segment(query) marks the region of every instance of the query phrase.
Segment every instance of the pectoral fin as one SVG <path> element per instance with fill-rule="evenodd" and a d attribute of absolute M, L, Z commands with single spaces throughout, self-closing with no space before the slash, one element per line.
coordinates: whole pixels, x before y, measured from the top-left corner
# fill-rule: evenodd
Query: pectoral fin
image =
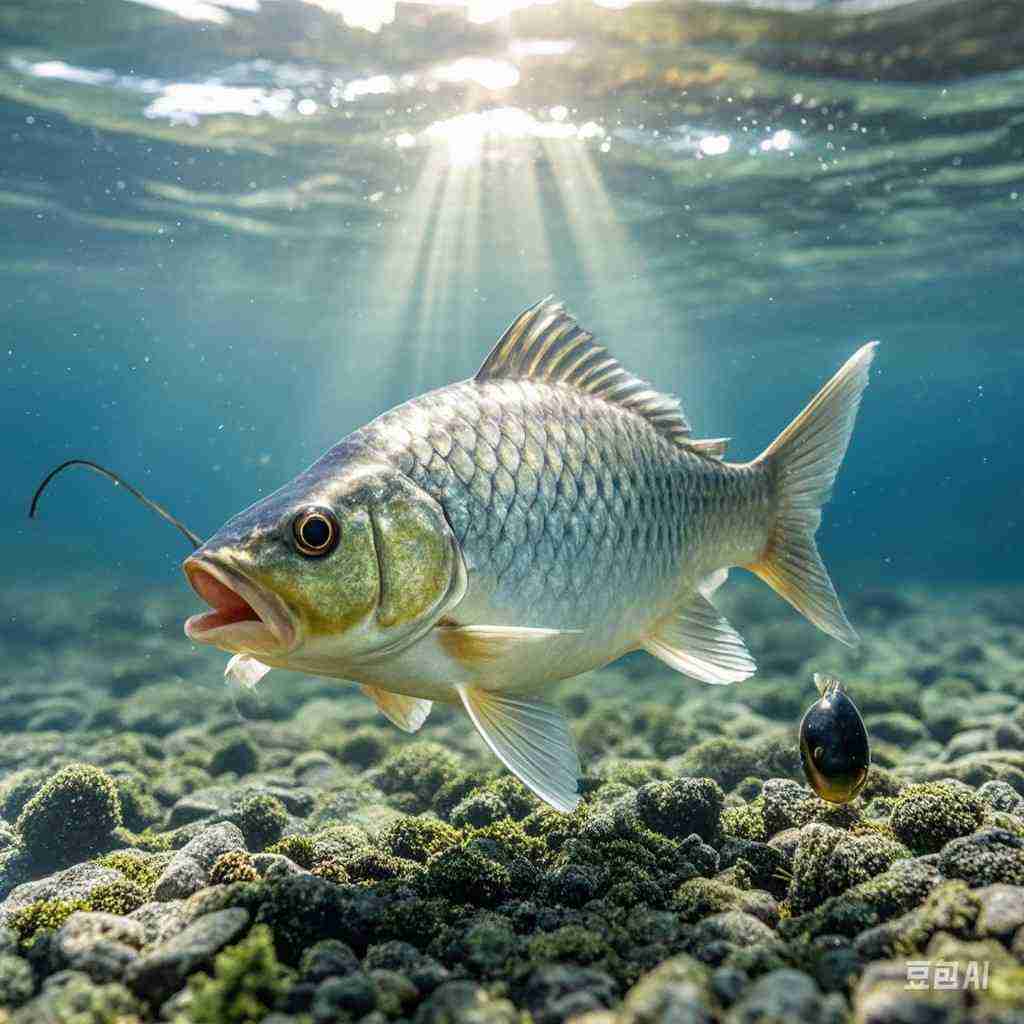
<path fill-rule="evenodd" d="M 756 671 L 756 664 L 747 650 L 742 638 L 701 592 L 696 592 L 657 628 L 642 645 L 647 651 L 684 675 L 712 684 L 726 684 L 746 679 Z"/>
<path fill-rule="evenodd" d="M 261 679 L 271 670 L 271 666 L 266 665 L 250 655 L 240 653 L 234 655 L 226 665 L 224 674 L 226 678 L 246 690 L 253 690 Z"/>
<path fill-rule="evenodd" d="M 526 627 L 486 625 L 460 625 L 441 623 L 435 627 L 436 635 L 443 649 L 453 660 L 466 667 L 477 667 L 495 661 L 523 644 L 537 644 L 568 636 L 578 635 L 579 631 Z"/>
<path fill-rule="evenodd" d="M 474 687 L 462 686 L 458 691 L 469 717 L 490 749 L 517 778 L 541 799 L 560 811 L 571 812 L 580 801 L 576 785 L 581 768 L 565 717 L 549 703 L 531 698 L 511 697 Z"/>
<path fill-rule="evenodd" d="M 380 711 L 394 724 L 405 731 L 411 733 L 418 731 L 428 716 L 432 708 L 432 701 L 396 694 L 379 688 L 363 685 L 359 689 L 376 703 Z"/>

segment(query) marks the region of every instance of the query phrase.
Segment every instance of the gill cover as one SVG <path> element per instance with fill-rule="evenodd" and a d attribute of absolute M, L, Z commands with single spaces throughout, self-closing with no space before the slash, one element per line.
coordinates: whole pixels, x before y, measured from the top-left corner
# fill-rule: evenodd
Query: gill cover
<path fill-rule="evenodd" d="M 390 653 L 413 642 L 427 632 L 443 614 L 461 601 L 467 586 L 466 572 L 460 548 L 440 505 L 429 495 L 399 472 L 389 472 L 382 481 L 383 492 L 369 505 L 378 570 L 379 589 L 377 623 L 386 644 L 379 654 Z"/>

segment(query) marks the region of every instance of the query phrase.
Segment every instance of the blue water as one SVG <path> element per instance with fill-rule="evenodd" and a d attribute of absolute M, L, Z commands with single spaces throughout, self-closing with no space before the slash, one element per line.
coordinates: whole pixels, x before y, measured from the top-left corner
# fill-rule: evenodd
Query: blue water
<path fill-rule="evenodd" d="M 108 464 L 206 536 L 237 510 L 286 481 L 344 434 L 410 394 L 471 374 L 520 308 L 553 291 L 628 367 L 680 396 L 700 436 L 732 436 L 734 458 L 757 455 L 854 348 L 874 337 L 883 342 L 854 440 L 820 539 L 841 588 L 1024 579 L 1021 533 L 1024 207 L 1024 50 L 999 5 L 953 4 L 866 13 L 850 5 L 754 12 L 728 7 L 533 5 L 488 21 L 486 6 L 361 4 L 335 7 L 297 2 L 51 3 L 6 0 L 0 13 L 0 321 L 3 325 L 1 558 L 8 583 L 140 580 L 186 590 L 176 565 L 189 549 L 180 535 L 105 482 L 81 471 L 56 480 L 33 523 L 25 517 L 34 486 L 54 463 L 80 455 Z"/>

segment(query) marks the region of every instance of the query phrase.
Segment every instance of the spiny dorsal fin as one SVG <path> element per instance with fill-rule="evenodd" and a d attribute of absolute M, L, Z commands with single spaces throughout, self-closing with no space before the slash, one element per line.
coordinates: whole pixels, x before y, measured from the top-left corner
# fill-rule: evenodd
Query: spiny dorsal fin
<path fill-rule="evenodd" d="M 475 376 L 477 382 L 501 379 L 532 379 L 565 384 L 636 412 L 661 433 L 679 445 L 689 447 L 711 457 L 719 457 L 719 442 L 690 443 L 691 429 L 677 399 L 657 391 L 647 382 L 629 372 L 566 312 L 561 302 L 549 296 L 522 312 L 504 333 Z"/>

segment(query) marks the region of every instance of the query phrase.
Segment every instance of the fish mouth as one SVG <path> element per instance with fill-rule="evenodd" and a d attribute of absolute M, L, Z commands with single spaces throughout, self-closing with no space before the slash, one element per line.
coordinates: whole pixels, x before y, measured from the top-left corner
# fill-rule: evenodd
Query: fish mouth
<path fill-rule="evenodd" d="M 183 568 L 189 583 L 198 596 L 211 606 L 211 610 L 191 616 L 185 623 L 185 634 L 193 641 L 210 644 L 236 653 L 273 654 L 289 653 L 297 646 L 298 632 L 292 614 L 283 601 L 274 594 L 258 586 L 236 571 L 202 556 L 192 556 L 185 561 Z"/>

